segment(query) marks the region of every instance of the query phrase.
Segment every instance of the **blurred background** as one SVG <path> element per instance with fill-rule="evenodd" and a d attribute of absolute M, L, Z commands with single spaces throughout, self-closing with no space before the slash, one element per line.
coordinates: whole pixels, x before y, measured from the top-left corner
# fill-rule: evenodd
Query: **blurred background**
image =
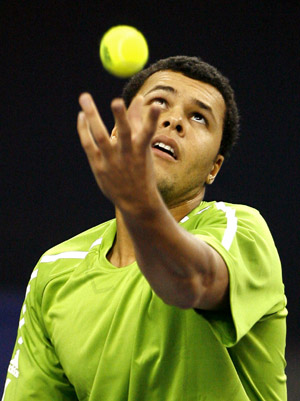
<path fill-rule="evenodd" d="M 10 359 L 26 286 L 32 270 L 43 252 L 58 243 L 113 216 L 113 207 L 98 190 L 79 142 L 76 130 L 79 94 L 83 91 L 91 91 L 109 130 L 113 125 L 109 102 L 121 93 L 125 81 L 111 76 L 102 68 L 98 54 L 100 40 L 104 32 L 113 25 L 124 24 L 133 25 L 143 32 L 148 41 L 150 52 L 150 63 L 165 57 L 178 54 L 197 55 L 215 66 L 229 78 L 234 88 L 241 115 L 241 140 L 205 198 L 247 204 L 258 209 L 268 222 L 281 257 L 289 311 L 287 347 L 287 366 L 289 401 L 299 400 L 300 355 L 299 250 L 299 142 L 299 46 L 300 7 L 299 1 L 191 1 L 170 0 L 158 1 L 45 1 L 0 1 L 1 63 L 0 131 L 1 135 L 1 206 L 0 301 L 0 395 L 4 384 L 6 371 Z"/>

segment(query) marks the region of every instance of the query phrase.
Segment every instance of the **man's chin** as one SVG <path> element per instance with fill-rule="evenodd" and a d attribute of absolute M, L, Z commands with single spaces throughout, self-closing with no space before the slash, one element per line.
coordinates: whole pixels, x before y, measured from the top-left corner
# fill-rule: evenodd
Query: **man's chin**
<path fill-rule="evenodd" d="M 157 185 L 159 191 L 165 203 L 167 203 L 172 199 L 176 198 L 175 186 L 172 184 L 168 182 L 164 181 L 159 181 Z"/>

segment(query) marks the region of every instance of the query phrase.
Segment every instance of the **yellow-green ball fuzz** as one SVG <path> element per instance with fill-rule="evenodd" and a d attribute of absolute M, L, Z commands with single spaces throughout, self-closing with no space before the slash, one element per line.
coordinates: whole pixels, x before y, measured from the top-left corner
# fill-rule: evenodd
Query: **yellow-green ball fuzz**
<path fill-rule="evenodd" d="M 132 26 L 120 25 L 111 28 L 105 33 L 101 40 L 100 47 L 100 58 L 105 69 L 110 73 L 120 78 L 127 78 L 133 75 L 142 69 L 147 62 L 149 53 L 147 43 L 142 33 Z"/>

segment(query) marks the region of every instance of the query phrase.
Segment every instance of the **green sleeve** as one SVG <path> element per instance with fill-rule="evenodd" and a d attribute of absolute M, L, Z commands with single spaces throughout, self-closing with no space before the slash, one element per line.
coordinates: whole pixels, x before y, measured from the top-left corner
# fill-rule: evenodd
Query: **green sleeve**
<path fill-rule="evenodd" d="M 61 400 L 68 401 L 73 401 L 77 400 L 75 392 L 64 373 L 51 343 L 44 328 L 40 310 L 41 295 L 42 291 L 39 288 L 39 270 L 37 267 L 33 272 L 27 288 L 24 303 L 22 308 L 16 342 L 8 370 L 4 393 L 2 401 L 31 401 L 35 400 L 40 401 L 57 401 Z"/>
<path fill-rule="evenodd" d="M 204 311 L 200 312 L 209 322 L 216 335 L 225 346 L 230 347 L 234 345 L 260 320 L 277 313 L 286 314 L 285 306 L 286 302 L 282 280 L 281 265 L 277 250 L 267 225 L 257 210 L 245 206 L 226 204 L 219 202 L 216 207 L 211 209 L 207 214 L 203 213 L 196 226 L 190 231 L 218 251 L 226 263 L 229 273 L 229 283 L 230 313 Z"/>

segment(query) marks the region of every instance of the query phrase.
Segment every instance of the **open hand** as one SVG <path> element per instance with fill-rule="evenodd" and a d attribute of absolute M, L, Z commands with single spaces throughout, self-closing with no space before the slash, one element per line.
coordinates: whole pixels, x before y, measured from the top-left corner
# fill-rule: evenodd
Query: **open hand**
<path fill-rule="evenodd" d="M 113 99 L 111 106 L 115 121 L 115 127 L 110 137 L 93 100 L 91 94 L 85 93 L 80 96 L 79 101 L 83 111 L 79 113 L 77 127 L 81 142 L 98 185 L 102 192 L 121 210 L 129 210 L 143 208 L 151 203 L 151 199 L 157 191 L 153 165 L 153 158 L 151 150 L 151 140 L 155 132 L 160 110 L 158 106 L 144 107 L 143 96 L 136 96 L 127 111 L 123 99 Z"/>

